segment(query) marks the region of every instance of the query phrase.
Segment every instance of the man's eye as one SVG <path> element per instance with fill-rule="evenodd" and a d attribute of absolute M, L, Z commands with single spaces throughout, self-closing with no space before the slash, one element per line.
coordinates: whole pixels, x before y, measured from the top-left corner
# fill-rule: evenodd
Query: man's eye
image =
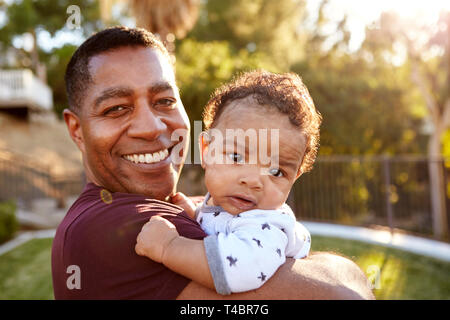
<path fill-rule="evenodd" d="M 163 98 L 165 99 L 161 99 L 157 100 L 155 105 L 158 106 L 166 108 L 168 107 L 170 108 L 174 108 L 176 103 L 176 101 L 172 99 Z"/>
<path fill-rule="evenodd" d="M 106 115 L 113 112 L 117 112 L 121 111 L 125 109 L 125 106 L 121 105 L 117 105 L 117 106 L 112 107 L 106 110 L 104 113 Z"/>
<path fill-rule="evenodd" d="M 241 155 L 237 153 L 228 153 L 227 156 L 235 163 L 243 163 L 243 159 L 242 155 Z"/>
<path fill-rule="evenodd" d="M 283 172 L 280 169 L 276 168 L 272 168 L 270 169 L 269 170 L 269 174 L 273 176 L 278 177 L 284 176 Z"/>

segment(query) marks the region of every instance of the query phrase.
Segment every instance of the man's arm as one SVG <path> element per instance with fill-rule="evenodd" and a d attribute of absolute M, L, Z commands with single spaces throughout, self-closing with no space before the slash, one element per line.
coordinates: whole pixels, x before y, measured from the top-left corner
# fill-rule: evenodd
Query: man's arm
<path fill-rule="evenodd" d="M 368 285 L 367 278 L 357 265 L 351 261 L 347 259 L 337 255 L 326 253 L 312 253 L 308 258 L 302 259 L 287 259 L 286 263 L 279 268 L 272 278 L 267 281 L 261 288 L 252 291 L 223 296 L 194 282 L 190 282 L 179 295 L 177 299 L 181 300 L 186 299 L 204 300 L 211 299 L 247 299 L 262 300 L 266 299 L 281 300 L 296 300 L 305 299 L 309 300 L 320 299 L 375 299 Z"/>

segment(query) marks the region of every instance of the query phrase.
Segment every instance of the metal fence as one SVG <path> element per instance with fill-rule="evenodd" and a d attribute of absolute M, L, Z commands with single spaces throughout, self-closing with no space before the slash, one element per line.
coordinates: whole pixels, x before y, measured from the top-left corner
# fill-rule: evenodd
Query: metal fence
<path fill-rule="evenodd" d="M 445 159 L 430 160 L 421 156 L 391 157 L 367 157 L 332 156 L 319 158 L 311 172 L 305 174 L 295 183 L 289 198 L 289 202 L 300 219 L 314 221 L 323 221 L 342 224 L 366 226 L 385 226 L 391 229 L 399 229 L 418 234 L 432 237 L 436 237 L 433 228 L 429 168 L 431 161 L 443 168 L 444 176 L 444 186 L 448 186 L 446 163 Z M 445 189 L 446 204 L 446 215 L 449 222 L 449 197 Z M 440 240 L 448 241 L 448 236 L 440 236 Z M 445 225 L 446 230 L 450 229 Z"/>
<path fill-rule="evenodd" d="M 431 161 L 425 157 L 376 157 L 331 156 L 318 158 L 312 171 L 301 176 L 292 189 L 288 201 L 298 218 L 304 221 L 318 221 L 361 226 L 384 226 L 394 229 L 399 229 L 426 236 L 434 237 L 433 228 L 429 174 L 428 167 Z M 0 200 L 13 198 L 26 203 L 34 199 L 50 197 L 63 201 L 70 196 L 76 196 L 82 191 L 85 181 L 81 174 L 71 176 L 57 177 L 50 174 L 50 169 L 22 157 L 4 158 L 0 157 Z M 199 165 L 186 165 L 179 182 L 179 190 L 189 195 L 198 195 L 206 192 L 203 182 L 203 171 Z M 435 161 L 443 167 L 445 188 L 450 185 L 447 179 L 449 169 L 444 158 Z M 446 191 L 447 221 L 450 221 L 450 199 Z M 448 237 L 441 237 L 440 240 L 449 241 Z"/>
<path fill-rule="evenodd" d="M 63 204 L 67 197 L 79 194 L 82 190 L 84 183 L 84 177 L 82 173 L 73 175 L 57 176 L 51 174 L 51 168 L 25 157 L 11 154 L 0 155 L 0 200 L 15 199 L 26 206 L 30 204 L 32 200 L 43 198 L 55 198 L 59 203 Z"/>

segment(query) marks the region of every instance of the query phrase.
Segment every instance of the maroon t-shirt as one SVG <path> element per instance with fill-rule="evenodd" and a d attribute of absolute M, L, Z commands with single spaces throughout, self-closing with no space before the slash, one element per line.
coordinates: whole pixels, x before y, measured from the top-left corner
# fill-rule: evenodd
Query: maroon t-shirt
<path fill-rule="evenodd" d="M 159 215 L 171 221 L 176 227 L 179 234 L 192 239 L 203 239 L 206 235 L 195 221 L 189 218 L 181 208 L 169 203 L 147 198 L 141 195 L 122 193 L 110 193 L 104 189 L 89 182 L 58 227 L 53 243 L 52 252 L 52 274 L 55 299 L 175 299 L 190 280 L 147 258 L 135 254 L 136 238 L 142 227 L 153 215 Z"/>

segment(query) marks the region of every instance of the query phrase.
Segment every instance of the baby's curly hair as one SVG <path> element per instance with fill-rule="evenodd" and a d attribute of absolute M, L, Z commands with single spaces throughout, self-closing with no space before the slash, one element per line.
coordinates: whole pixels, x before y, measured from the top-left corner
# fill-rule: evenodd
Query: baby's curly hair
<path fill-rule="evenodd" d="M 245 73 L 235 78 L 230 82 L 216 89 L 210 100 L 208 102 L 203 112 L 203 120 L 206 130 L 215 127 L 225 107 L 235 100 L 251 97 L 261 106 L 273 107 L 277 108 L 280 112 L 287 115 L 291 123 L 302 131 L 306 139 L 306 147 L 301 167 L 302 172 L 307 172 L 311 170 L 316 157 L 319 144 L 320 132 L 319 128 L 321 123 L 322 117 L 315 107 L 312 99 L 306 87 L 299 76 L 293 73 L 276 74 L 261 70 L 257 70 Z"/>

